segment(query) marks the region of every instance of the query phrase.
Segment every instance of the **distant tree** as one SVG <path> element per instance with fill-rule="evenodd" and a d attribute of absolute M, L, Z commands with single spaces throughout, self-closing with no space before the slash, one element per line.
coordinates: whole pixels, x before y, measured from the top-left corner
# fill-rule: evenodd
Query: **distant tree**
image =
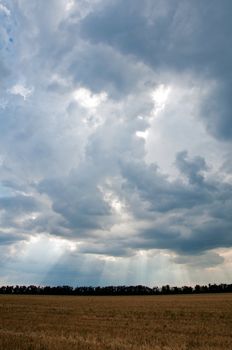
<path fill-rule="evenodd" d="M 66 285 L 53 287 L 49 286 L 44 286 L 44 287 L 32 285 L 26 286 L 0 286 L 0 294 L 30 294 L 37 295 L 35 294 L 46 295 L 113 295 L 148 295 L 171 294 L 178 294 L 207 293 L 227 293 L 232 292 L 232 284 L 209 284 L 208 286 L 206 285 L 201 286 L 197 284 L 194 288 L 190 286 L 176 287 L 177 286 L 171 287 L 168 285 L 162 286 L 162 288 L 156 287 L 151 288 L 143 285 L 129 286 L 121 285 L 123 286 L 109 286 L 101 287 L 83 286 L 74 288 L 71 286 Z"/>

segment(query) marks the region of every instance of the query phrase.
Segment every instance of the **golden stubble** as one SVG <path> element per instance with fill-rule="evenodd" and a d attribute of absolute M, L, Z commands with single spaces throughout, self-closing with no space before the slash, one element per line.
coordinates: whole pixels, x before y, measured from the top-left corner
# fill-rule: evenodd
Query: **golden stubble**
<path fill-rule="evenodd" d="M 215 350 L 221 349 L 228 350 L 232 349 L 232 294 L 207 294 L 203 295 L 151 296 L 78 297 L 66 296 L 15 296 L 0 295 L 0 350 L 30 350 L 35 349 L 42 350 L 66 350 L 70 349 L 87 350 L 162 350 Z"/>

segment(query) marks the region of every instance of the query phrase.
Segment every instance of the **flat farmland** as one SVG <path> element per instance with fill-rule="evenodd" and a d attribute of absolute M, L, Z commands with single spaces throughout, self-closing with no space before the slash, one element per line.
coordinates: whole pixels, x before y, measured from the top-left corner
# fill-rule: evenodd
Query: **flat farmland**
<path fill-rule="evenodd" d="M 0 350 L 30 350 L 34 349 L 63 350 L 73 349 L 86 350 L 121 350 L 152 350 L 185 350 L 196 349 L 201 350 L 232 349 L 232 294 L 207 294 L 203 295 L 151 296 L 133 296 L 129 297 L 119 296 L 110 297 L 36 296 L 15 296 L 0 295 Z"/>

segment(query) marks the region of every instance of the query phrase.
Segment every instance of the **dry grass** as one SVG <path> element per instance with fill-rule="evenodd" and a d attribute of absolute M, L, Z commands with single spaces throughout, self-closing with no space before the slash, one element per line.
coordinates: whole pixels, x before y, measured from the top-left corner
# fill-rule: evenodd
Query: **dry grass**
<path fill-rule="evenodd" d="M 232 294 L 208 295 L 118 297 L 68 297 L 46 296 L 0 296 L 0 350 L 65 350 L 69 349 L 90 350 L 187 350 L 195 349 L 200 350 L 232 349 Z"/>

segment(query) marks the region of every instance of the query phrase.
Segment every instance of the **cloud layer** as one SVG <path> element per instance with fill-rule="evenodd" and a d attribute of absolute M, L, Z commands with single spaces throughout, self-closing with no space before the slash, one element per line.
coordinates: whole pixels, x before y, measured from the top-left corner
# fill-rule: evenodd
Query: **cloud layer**
<path fill-rule="evenodd" d="M 0 53 L 1 94 L 0 101 L 0 245 L 2 271 L 0 281 L 12 283 L 68 283 L 72 284 L 145 283 L 188 283 L 212 281 L 212 270 L 215 275 L 215 282 L 230 278 L 232 235 L 232 202 L 231 151 L 232 129 L 231 106 L 231 49 L 229 42 L 231 32 L 230 1 L 196 1 L 168 0 L 144 1 L 84 0 L 80 1 L 50 0 L 45 5 L 37 1 L 14 0 L 0 3 L 1 39 Z"/>

